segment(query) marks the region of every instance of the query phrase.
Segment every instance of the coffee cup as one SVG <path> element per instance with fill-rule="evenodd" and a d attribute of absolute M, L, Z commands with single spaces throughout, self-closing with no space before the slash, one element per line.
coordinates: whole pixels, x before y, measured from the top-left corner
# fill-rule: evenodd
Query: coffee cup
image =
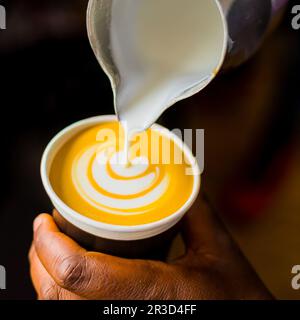
<path fill-rule="evenodd" d="M 70 139 L 83 130 L 99 124 L 103 124 L 117 121 L 117 116 L 105 115 L 86 119 L 75 123 L 69 126 L 57 134 L 50 142 L 46 148 L 42 157 L 41 166 L 41 176 L 43 185 L 55 209 L 54 214 L 54 218 L 60 230 L 72 238 L 87 249 L 122 257 L 131 258 L 163 259 L 166 257 L 172 241 L 180 229 L 180 222 L 184 216 L 196 199 L 199 192 L 200 184 L 200 171 L 196 160 L 187 145 L 182 142 L 176 135 L 168 131 L 170 138 L 182 149 L 185 156 L 191 165 L 194 179 L 192 191 L 188 199 L 180 209 L 166 217 L 158 221 L 134 226 L 114 225 L 94 220 L 83 215 L 71 208 L 57 195 L 49 177 L 52 163 L 57 153 L 63 145 L 67 143 Z M 166 132 L 165 128 L 155 124 L 152 129 Z"/>

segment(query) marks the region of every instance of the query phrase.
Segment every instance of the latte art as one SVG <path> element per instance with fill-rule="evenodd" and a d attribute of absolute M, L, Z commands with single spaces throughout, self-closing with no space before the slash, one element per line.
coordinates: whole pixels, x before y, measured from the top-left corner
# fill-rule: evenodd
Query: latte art
<path fill-rule="evenodd" d="M 188 199 L 192 191 L 194 180 L 193 176 L 186 175 L 186 170 L 191 164 L 175 164 L 173 160 L 168 164 L 163 164 L 159 161 L 152 163 L 152 152 L 160 155 L 158 160 L 164 159 L 164 152 L 182 152 L 175 142 L 159 133 L 149 129 L 144 136 L 145 141 L 138 137 L 129 150 L 129 166 L 125 162 L 126 154 L 124 147 L 124 134 L 121 126 L 116 122 L 96 126 L 79 133 L 60 149 L 54 160 L 50 174 L 50 179 L 57 194 L 71 208 L 88 217 L 101 222 L 119 225 L 138 225 L 157 221 L 177 211 Z M 151 143 L 154 139 L 159 142 L 155 149 Z M 101 130 L 106 130 L 107 134 L 101 134 Z M 166 142 L 169 143 L 170 148 L 165 148 Z"/>
<path fill-rule="evenodd" d="M 130 166 L 126 166 L 119 160 L 125 155 L 119 151 L 119 153 L 109 152 L 109 142 L 108 145 L 104 145 L 99 148 L 96 145 L 89 148 L 74 161 L 72 173 L 73 182 L 77 190 L 88 203 L 98 209 L 109 213 L 129 215 L 130 214 L 140 214 L 146 212 L 148 207 L 160 198 L 167 189 L 169 182 L 168 176 L 164 174 L 163 170 L 157 166 L 152 168 L 146 163 L 148 159 L 137 158 L 133 159 Z"/>

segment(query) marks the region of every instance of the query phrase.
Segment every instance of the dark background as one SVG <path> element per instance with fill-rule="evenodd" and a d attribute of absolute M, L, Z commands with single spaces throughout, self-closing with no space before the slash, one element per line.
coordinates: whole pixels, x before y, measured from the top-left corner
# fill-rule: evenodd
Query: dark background
<path fill-rule="evenodd" d="M 11 0 L 0 2 L 7 8 L 7 30 L 0 30 L 0 63 L 1 165 L 0 240 L 0 264 L 5 266 L 7 271 L 7 290 L 0 292 L 0 299 L 31 299 L 36 297 L 30 282 L 27 254 L 32 238 L 32 221 L 39 212 L 51 212 L 52 207 L 44 191 L 40 180 L 39 165 L 42 153 L 49 140 L 61 129 L 77 120 L 101 114 L 114 114 L 110 85 L 108 80 L 98 65 L 88 42 L 85 27 L 85 19 L 86 1 L 57 1 Z M 283 77 L 274 92 L 278 98 L 268 116 L 271 121 L 264 125 L 263 135 L 261 128 L 255 130 L 257 137 L 255 141 L 256 154 L 255 161 L 246 165 L 252 169 L 251 180 L 258 180 L 262 177 L 275 156 L 296 136 L 299 125 L 299 107 L 300 49 L 298 33 L 290 28 L 291 15 L 288 13 L 283 24 L 277 35 L 284 34 L 283 38 L 287 36 L 292 47 L 285 52 Z M 188 103 L 182 102 L 175 108 L 168 110 L 160 121 L 171 128 L 187 126 L 184 120 L 189 104 L 198 104 L 197 98 L 193 98 Z M 229 74 L 220 76 L 211 87 L 201 94 L 209 100 L 217 86 L 226 86 L 230 82 L 239 83 L 256 62 L 251 61 L 245 65 Z M 239 94 L 243 100 L 243 91 L 234 90 L 227 99 L 232 100 Z M 210 142 L 225 149 L 226 140 Z M 212 109 L 204 106 L 202 112 L 213 113 Z M 204 122 L 198 127 L 207 129 Z M 269 52 L 270 58 L 275 53 Z"/>

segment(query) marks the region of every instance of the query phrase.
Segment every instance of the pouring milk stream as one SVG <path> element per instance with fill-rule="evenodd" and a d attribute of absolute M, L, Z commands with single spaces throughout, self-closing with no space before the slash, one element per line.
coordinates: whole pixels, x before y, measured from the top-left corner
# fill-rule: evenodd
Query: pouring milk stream
<path fill-rule="evenodd" d="M 126 159 L 128 159 L 129 141 L 134 134 L 145 130 L 153 124 L 165 110 L 178 101 L 197 93 L 210 83 L 222 65 L 225 56 L 227 44 L 227 30 L 226 21 L 219 3 L 215 0 L 90 0 L 88 11 L 88 31 L 91 44 L 98 60 L 104 70 L 110 78 L 114 94 L 115 110 L 125 130 L 126 140 L 124 150 Z"/>

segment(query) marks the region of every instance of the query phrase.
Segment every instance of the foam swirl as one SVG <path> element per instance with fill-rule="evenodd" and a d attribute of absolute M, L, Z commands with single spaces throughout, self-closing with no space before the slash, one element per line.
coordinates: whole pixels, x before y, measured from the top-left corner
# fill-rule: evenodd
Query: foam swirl
<path fill-rule="evenodd" d="M 55 191 L 65 204 L 80 214 L 100 222 L 117 225 L 139 225 L 158 221 L 174 213 L 182 207 L 190 197 L 194 184 L 194 177 L 185 173 L 192 165 L 184 162 L 179 164 L 172 156 L 170 161 L 165 162 L 170 154 L 182 154 L 181 150 L 172 139 L 158 131 L 150 129 L 134 137 L 129 151 L 130 166 L 126 166 L 124 160 L 129 155 L 124 153 L 126 139 L 122 126 L 116 122 L 110 122 L 97 125 L 84 129 L 76 134 L 66 143 L 62 147 L 56 155 L 51 166 L 50 181 Z"/>
<path fill-rule="evenodd" d="M 75 159 L 72 168 L 72 176 L 73 182 L 77 190 L 85 200 L 92 206 L 107 213 L 129 215 L 145 213 L 157 200 L 161 198 L 168 188 L 169 180 L 165 170 L 161 167 L 149 164 L 149 160 L 145 157 L 137 157 L 131 160 L 130 166 L 123 165 L 124 151 L 115 152 L 115 146 L 108 142 L 103 144 L 97 144 L 90 146 Z"/>

